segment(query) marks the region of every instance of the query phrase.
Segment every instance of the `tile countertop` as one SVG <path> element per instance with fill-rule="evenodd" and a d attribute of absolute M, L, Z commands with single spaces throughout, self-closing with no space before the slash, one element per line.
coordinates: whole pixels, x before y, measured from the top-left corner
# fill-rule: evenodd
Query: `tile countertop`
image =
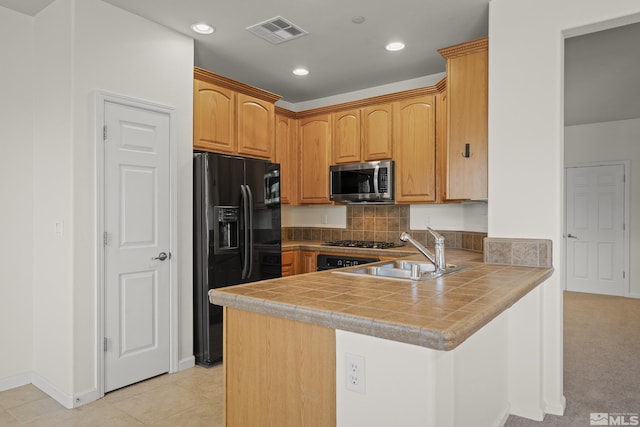
<path fill-rule="evenodd" d="M 482 254 L 450 248 L 447 252 L 447 262 L 469 267 L 439 278 L 417 282 L 382 278 L 360 277 L 338 273 L 336 269 L 292 276 L 211 290 L 209 294 L 211 303 L 319 325 L 440 350 L 452 350 L 483 326 L 507 309 L 550 276 L 553 268 L 511 266 L 481 263 Z M 421 255 L 412 255 L 406 258 L 425 261 Z M 358 267 L 341 269 L 347 271 Z"/>

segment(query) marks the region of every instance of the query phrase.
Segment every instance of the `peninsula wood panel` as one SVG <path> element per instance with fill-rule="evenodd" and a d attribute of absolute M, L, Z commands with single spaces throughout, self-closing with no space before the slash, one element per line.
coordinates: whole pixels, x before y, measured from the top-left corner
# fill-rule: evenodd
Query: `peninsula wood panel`
<path fill-rule="evenodd" d="M 390 159 L 393 155 L 393 116 L 394 118 L 392 102 L 378 105 L 366 107 L 362 109 L 362 119 L 363 153 L 362 157 L 364 161 L 369 161 L 385 159 Z"/>
<path fill-rule="evenodd" d="M 225 427 L 268 426 L 288 427 L 311 426 L 336 426 L 335 383 L 335 331 L 321 326 L 273 317 L 262 314 L 225 307 L 225 345 L 224 349 L 225 371 Z"/>
<path fill-rule="evenodd" d="M 333 113 L 333 137 L 332 141 L 333 145 L 333 163 L 336 164 L 352 162 L 359 162 L 361 159 L 361 135 L 360 112 L 359 108 L 351 110 L 343 111 Z"/>
<path fill-rule="evenodd" d="M 396 190 L 395 200 L 400 203 L 421 202 L 435 202 L 436 182 L 435 172 L 436 168 L 435 125 L 435 96 L 424 96 L 396 102 L 396 125 L 395 168 Z"/>
<path fill-rule="evenodd" d="M 235 153 L 235 91 L 196 79 L 194 83 L 194 148 L 223 153 Z"/>
<path fill-rule="evenodd" d="M 300 120 L 299 138 L 300 150 L 300 202 L 308 204 L 330 204 L 329 183 L 329 169 L 331 158 L 331 117 L 328 113 L 320 116 L 311 117 Z"/>
<path fill-rule="evenodd" d="M 236 98 L 237 132 L 237 154 L 256 158 L 271 159 L 275 140 L 274 125 L 274 107 L 273 103 L 267 102 L 245 94 L 237 93 Z"/>

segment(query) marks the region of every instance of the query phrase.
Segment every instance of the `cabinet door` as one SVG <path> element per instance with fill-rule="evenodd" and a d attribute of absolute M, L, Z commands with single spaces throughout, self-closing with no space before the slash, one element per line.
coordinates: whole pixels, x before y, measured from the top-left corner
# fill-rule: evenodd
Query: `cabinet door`
<path fill-rule="evenodd" d="M 310 204 L 329 204 L 329 174 L 331 139 L 331 122 L 329 114 L 300 119 L 300 188 L 300 202 Z"/>
<path fill-rule="evenodd" d="M 487 50 L 454 57 L 448 60 L 447 67 L 448 109 L 448 145 L 447 198 L 452 199 L 487 199 L 487 151 L 488 129 L 488 73 Z"/>
<path fill-rule="evenodd" d="M 275 136 L 274 129 L 274 108 L 273 104 L 241 93 L 237 93 L 237 105 L 236 109 L 237 119 L 237 153 L 241 155 L 259 158 L 271 159 Z"/>
<path fill-rule="evenodd" d="M 284 277 L 293 275 L 297 274 L 297 264 L 298 264 L 297 260 L 299 252 L 298 250 L 288 250 L 286 251 L 282 251 L 282 276 Z"/>
<path fill-rule="evenodd" d="M 395 180 L 395 200 L 402 203 L 421 202 L 435 202 L 435 96 L 422 96 L 402 101 L 396 102 L 396 136 L 395 157 L 396 161 Z"/>
<path fill-rule="evenodd" d="M 308 273 L 317 271 L 317 252 L 313 251 L 300 251 L 301 265 L 301 273 Z"/>
<path fill-rule="evenodd" d="M 368 161 L 384 159 L 389 159 L 393 157 L 393 107 L 391 103 L 367 107 L 362 109 L 362 123 L 363 153 L 362 157 L 364 161 Z"/>
<path fill-rule="evenodd" d="M 295 138 L 296 124 L 295 120 L 286 116 L 277 114 L 276 117 L 276 138 L 275 161 L 280 164 L 280 191 L 281 203 L 294 205 L 298 203 L 297 192 L 297 183 L 298 149 Z"/>
<path fill-rule="evenodd" d="M 360 109 L 354 109 L 352 110 L 344 111 L 333 113 L 332 117 L 333 121 L 333 138 L 332 142 L 333 150 L 333 163 L 336 164 L 352 162 L 359 162 L 361 158 Z"/>
<path fill-rule="evenodd" d="M 210 83 L 194 79 L 194 148 L 209 151 L 224 153 L 235 153 L 235 122 L 234 111 L 235 95 L 234 91 L 220 87 Z"/>

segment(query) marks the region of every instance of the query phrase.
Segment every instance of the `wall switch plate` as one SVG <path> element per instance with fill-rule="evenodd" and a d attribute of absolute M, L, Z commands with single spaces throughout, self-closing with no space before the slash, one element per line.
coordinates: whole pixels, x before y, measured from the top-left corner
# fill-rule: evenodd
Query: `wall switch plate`
<path fill-rule="evenodd" d="M 56 221 L 54 224 L 54 232 L 56 236 L 61 237 L 64 235 L 64 225 L 62 221 Z"/>
<path fill-rule="evenodd" d="M 365 359 L 363 356 L 345 353 L 346 386 L 347 389 L 361 394 L 365 394 Z"/>

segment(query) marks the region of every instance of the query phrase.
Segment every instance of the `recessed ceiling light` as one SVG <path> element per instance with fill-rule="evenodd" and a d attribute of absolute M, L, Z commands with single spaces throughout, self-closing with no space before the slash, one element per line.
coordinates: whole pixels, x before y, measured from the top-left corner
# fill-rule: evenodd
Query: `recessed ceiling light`
<path fill-rule="evenodd" d="M 200 23 L 195 23 L 191 25 L 191 29 L 195 32 L 201 34 L 210 34 L 214 32 L 215 31 L 214 27 L 213 27 L 208 24 L 202 22 Z"/>
<path fill-rule="evenodd" d="M 297 68 L 293 70 L 293 74 L 300 76 L 304 76 L 309 74 L 309 70 L 308 70 L 304 68 Z"/>
<path fill-rule="evenodd" d="M 404 49 L 405 46 L 404 43 L 400 42 L 392 42 L 388 44 L 387 44 L 385 48 L 389 51 L 398 51 Z"/>
<path fill-rule="evenodd" d="M 352 17 L 352 22 L 355 24 L 361 24 L 365 22 L 365 18 L 362 16 L 356 16 Z"/>

